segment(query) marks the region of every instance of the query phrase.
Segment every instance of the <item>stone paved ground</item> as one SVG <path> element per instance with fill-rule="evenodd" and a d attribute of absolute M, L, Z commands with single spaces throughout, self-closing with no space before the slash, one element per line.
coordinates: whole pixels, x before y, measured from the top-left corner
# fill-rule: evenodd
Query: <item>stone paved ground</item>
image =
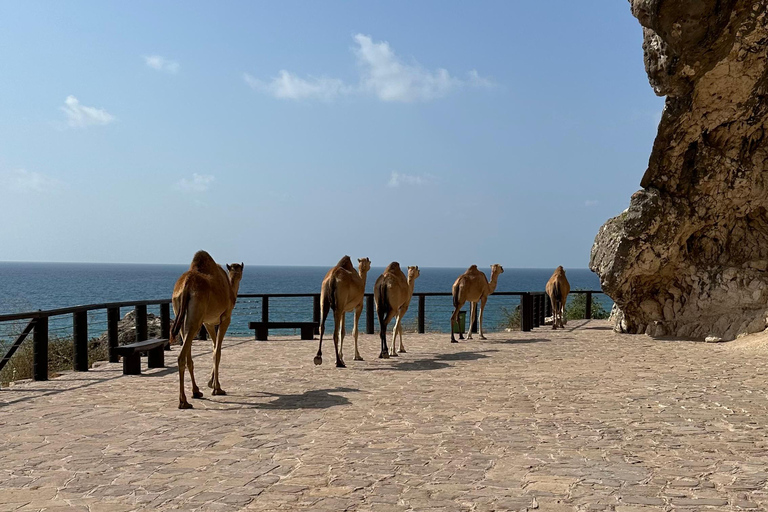
<path fill-rule="evenodd" d="M 768 507 L 768 398 L 766 394 L 768 350 L 738 350 L 738 345 L 718 345 L 613 334 L 604 322 L 571 322 L 565 332 L 542 328 L 530 333 L 495 333 L 486 341 L 477 340 L 451 345 L 444 335 L 406 335 L 407 355 L 379 361 L 376 336 L 360 337 L 364 362 L 351 361 L 352 347 L 346 347 L 348 369 L 334 368 L 332 343 L 326 346 L 324 364 L 316 368 L 312 362 L 317 342 L 228 340 L 222 355 L 222 383 L 230 395 L 194 400 L 195 410 L 178 411 L 175 364 L 137 376 L 122 377 L 120 364 L 105 364 L 86 373 L 70 373 L 48 382 L 22 384 L 0 391 L 0 510 L 131 510 L 138 509 L 383 511 L 526 510 L 762 510 Z M 207 342 L 198 342 L 195 352 L 199 381 L 205 381 L 210 362 Z"/>

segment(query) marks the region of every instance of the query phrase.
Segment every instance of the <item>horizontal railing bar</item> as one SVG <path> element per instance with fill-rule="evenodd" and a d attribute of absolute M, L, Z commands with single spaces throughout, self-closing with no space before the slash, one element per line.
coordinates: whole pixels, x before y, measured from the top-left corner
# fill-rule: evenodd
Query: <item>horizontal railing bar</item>
<path fill-rule="evenodd" d="M 103 303 L 83 305 L 47 310 L 0 315 L 0 322 L 19 320 L 26 320 L 38 318 L 71 314 L 79 312 L 118 307 L 132 307 L 146 305 L 159 305 L 171 303 L 171 299 L 156 299 L 152 300 L 146 300 Z M 237 298 L 285 298 L 314 297 L 320 295 L 316 293 L 269 293 L 267 294 L 239 294 Z M 520 296 L 528 294 L 543 294 L 543 291 L 526 292 L 518 291 L 510 291 L 506 292 L 498 291 L 492 295 L 501 296 Z M 432 297 L 437 296 L 451 296 L 452 292 L 414 292 L 414 296 Z M 605 293 L 600 290 L 572 290 L 570 294 L 588 293 L 597 294 Z M 366 293 L 365 296 L 371 296 L 371 293 Z"/>

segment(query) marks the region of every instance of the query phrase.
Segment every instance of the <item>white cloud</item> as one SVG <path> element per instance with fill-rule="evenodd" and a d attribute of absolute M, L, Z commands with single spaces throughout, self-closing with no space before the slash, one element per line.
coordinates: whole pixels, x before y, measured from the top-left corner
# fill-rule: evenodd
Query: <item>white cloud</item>
<path fill-rule="evenodd" d="M 191 179 L 185 178 L 176 183 L 177 187 L 183 191 L 200 193 L 205 192 L 209 189 L 211 184 L 215 181 L 215 177 L 211 175 L 200 175 L 194 172 Z"/>
<path fill-rule="evenodd" d="M 278 77 L 273 78 L 270 82 L 264 82 L 244 72 L 244 79 L 249 86 L 255 90 L 267 93 L 277 98 L 298 100 L 315 98 L 328 101 L 339 95 L 350 92 L 341 80 L 321 77 L 311 77 L 305 80 L 285 70 L 281 70 Z"/>
<path fill-rule="evenodd" d="M 340 96 L 357 95 L 371 95 L 382 101 L 403 102 L 428 101 L 443 97 L 455 90 L 467 85 L 475 87 L 491 87 L 495 85 L 491 80 L 480 76 L 476 70 L 469 71 L 467 81 L 453 76 L 445 69 L 439 68 L 433 71 L 426 69 L 415 62 L 408 64 L 403 62 L 394 52 L 386 41 L 376 43 L 370 36 L 358 34 L 353 37 L 358 47 L 353 49 L 360 71 L 358 85 L 347 85 L 341 79 L 322 77 L 313 77 L 303 78 L 286 70 L 281 70 L 277 76 L 266 82 L 245 73 L 244 80 L 252 88 L 277 98 L 297 100 L 308 99 L 319 99 L 328 101 Z"/>
<path fill-rule="evenodd" d="M 145 56 L 143 57 L 147 66 L 153 69 L 167 72 L 172 74 L 176 74 L 180 68 L 180 64 L 176 61 L 165 59 L 164 57 L 157 55 L 150 56 Z"/>
<path fill-rule="evenodd" d="M 58 189 L 62 184 L 57 180 L 36 172 L 23 169 L 17 169 L 0 173 L 0 185 L 12 191 L 21 193 L 28 192 L 46 192 Z"/>
<path fill-rule="evenodd" d="M 591 207 L 595 206 L 599 204 L 599 201 L 597 200 L 586 200 L 583 204 L 587 207 Z"/>
<path fill-rule="evenodd" d="M 93 107 L 88 107 L 81 104 L 76 97 L 71 95 L 66 98 L 64 106 L 60 107 L 67 117 L 67 122 L 70 127 L 81 128 L 93 125 L 107 125 L 115 120 L 114 116 L 104 110 Z"/>
<path fill-rule="evenodd" d="M 422 185 L 428 182 L 430 177 L 429 175 L 418 176 L 420 175 L 410 175 L 392 171 L 388 185 L 390 187 L 399 187 L 401 184 L 406 185 Z"/>

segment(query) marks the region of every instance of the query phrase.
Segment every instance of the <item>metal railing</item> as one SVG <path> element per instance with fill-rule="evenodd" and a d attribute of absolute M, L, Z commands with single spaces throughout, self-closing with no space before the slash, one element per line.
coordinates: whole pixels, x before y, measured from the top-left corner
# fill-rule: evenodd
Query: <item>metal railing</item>
<path fill-rule="evenodd" d="M 159 306 L 160 328 L 160 338 L 170 338 L 170 299 L 118 302 L 84 305 L 48 310 L 0 315 L 0 323 L 27 320 L 27 324 L 0 360 L 1 371 L 30 333 L 33 339 L 33 380 L 48 380 L 49 319 L 72 314 L 73 367 L 74 371 L 87 371 L 89 367 L 88 350 L 88 312 L 106 310 L 106 328 L 109 362 L 118 362 L 118 326 L 121 308 L 135 308 L 136 341 L 148 340 L 148 317 L 147 306 Z M 551 315 L 551 305 L 544 292 L 495 292 L 493 296 L 520 296 L 520 318 L 522 331 L 529 331 L 544 324 L 546 317 Z M 295 293 L 275 294 L 239 294 L 238 298 L 261 298 L 261 322 L 269 322 L 269 298 L 313 298 L 313 321 L 320 323 L 320 293 L 299 294 Z M 412 295 L 417 299 L 417 333 L 426 333 L 426 302 L 428 297 L 451 297 L 451 292 L 417 292 Z M 365 332 L 370 335 L 375 333 L 373 293 L 365 293 Z M 573 290 L 570 294 L 586 294 L 586 319 L 591 318 L 593 294 L 602 294 L 601 290 Z M 477 332 L 476 314 L 470 325 L 471 332 Z M 199 339 L 207 339 L 204 327 L 199 334 Z"/>

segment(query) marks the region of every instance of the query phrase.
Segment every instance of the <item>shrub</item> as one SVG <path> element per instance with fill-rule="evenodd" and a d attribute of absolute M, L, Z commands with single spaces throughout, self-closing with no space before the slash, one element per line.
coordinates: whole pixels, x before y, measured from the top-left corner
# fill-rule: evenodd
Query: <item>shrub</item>
<path fill-rule="evenodd" d="M 570 320 L 584 319 L 586 316 L 586 294 L 582 293 L 568 295 L 568 296 L 565 314 L 567 319 Z M 593 298 L 591 307 L 593 319 L 606 319 L 609 317 L 609 313 L 593 295 Z"/>
<path fill-rule="evenodd" d="M 502 320 L 500 322 L 499 327 L 503 329 L 520 330 L 521 328 L 521 320 L 520 307 L 519 305 L 510 310 L 503 306 L 501 309 Z"/>

